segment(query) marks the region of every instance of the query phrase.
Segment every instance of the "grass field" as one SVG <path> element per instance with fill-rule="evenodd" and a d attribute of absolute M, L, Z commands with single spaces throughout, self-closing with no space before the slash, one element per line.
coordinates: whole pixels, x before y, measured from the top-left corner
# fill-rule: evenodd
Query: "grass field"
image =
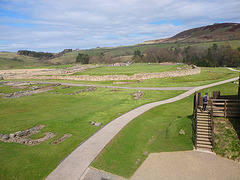
<path fill-rule="evenodd" d="M 132 100 L 131 94 L 137 90 L 109 91 L 112 89 L 99 88 L 95 91 L 89 92 L 85 92 L 75 95 L 67 95 L 85 87 L 73 87 L 66 89 L 60 89 L 60 87 L 55 87 L 55 91 L 17 98 L 5 99 L 0 99 L 0 107 L 1 111 L 0 116 L 0 133 L 7 134 L 30 128 L 38 124 L 43 124 L 46 126 L 41 133 L 34 135 L 33 138 L 37 138 L 42 137 L 42 132 L 50 132 L 57 133 L 56 137 L 41 144 L 36 146 L 29 146 L 13 143 L 5 143 L 0 141 L 0 160 L 1 164 L 0 173 L 0 179 L 41 179 L 45 177 L 56 167 L 58 163 L 77 147 L 81 143 L 99 129 L 99 127 L 90 126 L 90 121 L 102 122 L 104 125 L 124 113 L 130 110 L 146 103 L 165 99 L 176 96 L 184 91 L 143 91 L 145 94 L 141 100 Z M 54 146 L 49 144 L 67 133 L 74 135 L 61 143 Z M 0 91 L 8 92 L 8 88 L 0 86 Z"/>
<path fill-rule="evenodd" d="M 73 74 L 74 75 L 89 75 L 93 76 L 110 75 L 131 75 L 139 73 L 152 73 L 168 71 L 175 71 L 177 67 L 181 67 L 184 65 L 168 65 L 164 66 L 156 64 L 150 65 L 145 64 L 147 63 L 137 63 L 130 66 L 124 66 L 106 67 L 101 67 L 92 69 L 88 69 L 84 71 Z"/>
<path fill-rule="evenodd" d="M 151 102 L 167 99 L 179 95 L 185 91 L 143 91 L 145 94 L 141 100 L 134 101 L 130 94 L 137 91 L 133 90 L 112 91 L 106 88 L 97 88 L 97 91 L 85 92 L 75 95 L 70 94 L 86 87 L 73 87 L 62 90 L 60 85 L 50 92 L 43 93 L 12 99 L 0 99 L 0 133 L 7 134 L 30 128 L 38 124 L 44 124 L 46 127 L 38 134 L 32 136 L 33 139 L 42 137 L 44 132 L 50 132 L 57 133 L 57 136 L 37 146 L 29 146 L 13 143 L 5 143 L 0 141 L 0 160 L 1 164 L 0 173 L 0 179 L 42 179 L 48 175 L 57 165 L 57 164 L 71 152 L 82 142 L 98 130 L 99 127 L 90 126 L 90 121 L 102 122 L 104 125 L 124 113 L 141 105 Z M 160 106 L 151 110 L 134 120 L 124 128 L 97 159 L 92 166 L 127 177 L 129 177 L 140 165 L 150 152 L 155 152 L 189 150 L 192 148 L 192 134 L 191 126 L 192 104 L 192 96 L 180 101 L 166 105 Z M 225 68 L 203 68 L 201 74 L 190 76 L 174 78 L 168 78 L 147 80 L 137 84 L 125 85 L 128 86 L 153 87 L 182 86 L 197 86 L 235 77 L 240 73 L 230 71 Z M 177 66 L 149 66 L 141 64 L 124 69 L 112 69 L 104 68 L 94 69 L 91 73 L 102 74 L 107 73 L 111 74 L 115 72 L 126 74 L 141 72 L 149 71 L 153 72 L 169 70 Z M 227 93 L 235 93 L 236 84 L 230 83 L 229 84 L 204 90 L 210 92 L 214 89 L 222 91 L 222 94 Z M 113 85 L 113 81 L 99 82 L 63 81 L 51 80 L 57 82 L 64 82 L 109 85 Z M 73 134 L 72 136 L 63 142 L 54 146 L 49 144 L 67 133 Z M 5 94 L 20 91 L 20 89 L 14 89 L 0 85 L 0 92 Z M 186 135 L 181 137 L 178 133 L 180 128 L 184 129 Z"/>
<path fill-rule="evenodd" d="M 191 87 L 204 85 L 232 78 L 239 76 L 239 72 L 237 72 L 231 71 L 226 68 L 221 67 L 219 68 L 214 68 L 204 67 L 206 68 L 201 68 L 201 74 L 185 76 L 183 77 L 176 77 L 164 78 L 144 80 L 140 83 L 124 85 L 125 84 L 112 84 L 116 81 L 85 81 L 63 80 L 49 80 L 47 81 L 56 82 L 64 82 L 84 84 L 99 85 L 114 86 L 137 87 Z M 115 71 L 120 71 L 120 69 L 123 74 L 131 74 L 136 73 L 145 72 L 144 68 L 149 68 L 148 70 L 153 72 L 156 71 L 168 70 L 172 70 L 176 68 L 176 66 L 171 66 L 173 67 L 167 66 L 168 67 L 162 66 L 151 66 L 145 65 L 141 64 L 143 65 L 136 65 L 131 68 L 126 67 L 122 67 Z M 92 74 L 101 75 L 108 72 L 110 74 L 114 73 L 114 69 L 112 71 L 112 67 L 105 67 L 103 68 L 98 68 L 91 70 L 93 71 L 89 70 L 88 72 L 92 72 Z M 137 67 L 142 70 L 135 71 L 135 67 Z M 117 81 L 118 82 L 124 82 L 122 81 Z"/>
<path fill-rule="evenodd" d="M 126 125 L 124 129 L 118 133 L 118 135 L 114 138 L 94 161 L 91 166 L 112 173 L 128 178 L 132 176 L 137 169 L 144 161 L 150 153 L 160 152 L 181 151 L 192 150 L 194 145 L 192 139 L 192 118 L 193 98 L 193 94 L 185 99 L 172 103 L 156 107 L 143 114 Z M 237 94 L 238 85 L 231 83 L 226 84 L 202 90 L 199 92 L 211 92 L 217 90 L 221 91 L 221 95 Z M 181 128 L 185 131 L 185 135 L 180 135 L 179 132 Z"/>

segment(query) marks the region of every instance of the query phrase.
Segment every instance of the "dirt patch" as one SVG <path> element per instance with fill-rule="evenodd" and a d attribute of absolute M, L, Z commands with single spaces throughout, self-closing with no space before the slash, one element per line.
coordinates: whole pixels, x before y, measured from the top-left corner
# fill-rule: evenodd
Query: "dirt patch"
<path fill-rule="evenodd" d="M 14 132 L 16 133 L 6 134 L 0 134 L 0 140 L 4 142 L 13 142 L 17 143 L 31 146 L 34 145 L 38 145 L 43 142 L 56 136 L 57 135 L 51 132 L 47 132 L 43 133 L 45 136 L 41 138 L 37 139 L 33 139 L 29 138 L 31 135 L 39 133 L 41 130 L 41 129 L 45 127 L 45 125 L 40 125 L 42 124 L 38 125 L 37 125 L 32 128 L 22 131 Z"/>
<path fill-rule="evenodd" d="M 51 141 L 51 145 L 55 145 L 60 143 L 68 138 L 72 136 L 72 134 L 66 134 L 64 135 L 60 138 L 52 142 Z"/>

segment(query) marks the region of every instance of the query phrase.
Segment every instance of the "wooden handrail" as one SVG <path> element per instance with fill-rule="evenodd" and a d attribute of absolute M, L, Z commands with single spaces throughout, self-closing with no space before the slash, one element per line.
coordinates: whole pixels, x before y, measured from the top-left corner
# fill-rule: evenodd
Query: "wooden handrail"
<path fill-rule="evenodd" d="M 240 102 L 240 99 L 210 99 L 213 101 L 234 101 L 232 102 L 236 101 L 234 102 Z"/>
<path fill-rule="evenodd" d="M 211 104 L 211 120 L 212 134 L 212 152 L 214 149 L 214 126 L 213 113 L 213 109 Z"/>

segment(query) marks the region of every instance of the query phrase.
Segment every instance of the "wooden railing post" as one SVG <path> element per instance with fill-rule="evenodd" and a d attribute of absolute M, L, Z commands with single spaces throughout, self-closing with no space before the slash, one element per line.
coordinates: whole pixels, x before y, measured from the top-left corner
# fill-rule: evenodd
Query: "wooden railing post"
<path fill-rule="evenodd" d="M 195 147 L 197 150 L 197 113 L 196 111 L 195 124 Z"/>
<path fill-rule="evenodd" d="M 214 126 L 213 113 L 213 109 L 211 105 L 211 119 L 212 133 L 212 152 L 214 149 Z"/>
<path fill-rule="evenodd" d="M 226 104 L 227 106 L 226 102 L 227 103 L 225 99 L 224 108 L 224 116 L 225 118 L 227 113 L 226 112 Z"/>

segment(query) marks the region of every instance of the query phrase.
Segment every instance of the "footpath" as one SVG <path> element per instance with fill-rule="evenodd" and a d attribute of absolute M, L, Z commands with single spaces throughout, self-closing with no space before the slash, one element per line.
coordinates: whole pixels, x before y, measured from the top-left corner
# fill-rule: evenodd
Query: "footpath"
<path fill-rule="evenodd" d="M 207 85 L 192 88 L 186 92 L 182 94 L 172 98 L 165 100 L 151 103 L 141 106 L 130 111 L 115 119 L 106 125 L 98 131 L 88 139 L 77 147 L 72 153 L 61 162 L 58 166 L 46 179 L 49 180 L 76 180 L 81 178 L 88 167 L 91 163 L 96 157 L 111 140 L 123 127 L 135 118 L 150 109 L 160 105 L 174 102 L 182 99 L 190 95 L 199 90 L 226 83 L 238 80 L 238 77 L 230 79 Z"/>

